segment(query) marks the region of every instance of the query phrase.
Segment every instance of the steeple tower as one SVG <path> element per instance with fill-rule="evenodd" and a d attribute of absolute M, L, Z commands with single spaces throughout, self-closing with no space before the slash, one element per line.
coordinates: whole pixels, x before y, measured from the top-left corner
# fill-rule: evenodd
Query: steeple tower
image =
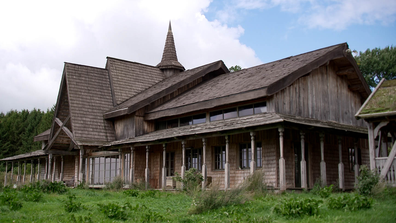
<path fill-rule="evenodd" d="M 167 35 L 165 45 L 161 62 L 156 66 L 161 69 L 167 78 L 168 77 L 174 74 L 184 71 L 186 69 L 178 62 L 177 55 L 171 26 L 171 22 L 169 22 L 169 26 Z"/>

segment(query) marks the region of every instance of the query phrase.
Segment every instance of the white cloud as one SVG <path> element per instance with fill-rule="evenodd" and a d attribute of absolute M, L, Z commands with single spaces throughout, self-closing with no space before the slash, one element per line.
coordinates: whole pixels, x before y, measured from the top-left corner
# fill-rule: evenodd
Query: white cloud
<path fill-rule="evenodd" d="M 38 0 L 33 2 L 29 0 L 16 0 L 3 3 L 0 9 L 0 26 L 2 30 L 0 37 L 0 112 L 6 112 L 12 109 L 31 109 L 36 108 L 45 109 L 50 107 L 56 102 L 61 74 L 63 69 L 63 61 L 100 67 L 104 67 L 108 56 L 154 65 L 160 62 L 168 26 L 168 21 L 171 19 L 179 60 L 186 68 L 190 68 L 221 59 L 229 66 L 238 64 L 244 67 L 255 65 L 260 63 L 253 50 L 238 41 L 244 30 L 240 27 L 230 27 L 219 21 L 208 21 L 203 14 L 210 4 L 210 0 L 194 0 L 190 1 L 178 0 L 167 1 L 159 0 L 150 0 L 128 1 L 124 0 L 110 1 L 86 1 L 74 0 L 62 1 Z"/>

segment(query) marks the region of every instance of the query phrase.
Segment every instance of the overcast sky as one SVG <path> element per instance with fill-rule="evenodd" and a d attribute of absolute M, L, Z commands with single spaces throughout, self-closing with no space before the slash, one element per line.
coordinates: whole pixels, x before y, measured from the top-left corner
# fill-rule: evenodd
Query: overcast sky
<path fill-rule="evenodd" d="M 245 68 L 347 41 L 352 50 L 364 51 L 368 48 L 396 45 L 396 0 L 227 0 L 172 0 L 136 0 L 132 1 L 116 0 L 69 0 L 65 1 L 45 0 L 0 0 L 0 112 L 35 108 L 45 110 L 56 103 L 64 62 L 70 62 L 104 68 L 107 56 L 153 65 L 157 65 L 161 59 L 169 20 L 171 20 L 179 61 L 188 69 L 217 60 L 223 60 L 227 66 L 239 65 Z"/>

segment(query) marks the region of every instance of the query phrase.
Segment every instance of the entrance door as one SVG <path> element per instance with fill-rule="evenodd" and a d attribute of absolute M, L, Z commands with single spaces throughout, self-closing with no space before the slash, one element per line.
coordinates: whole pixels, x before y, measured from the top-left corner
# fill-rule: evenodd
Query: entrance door
<path fill-rule="evenodd" d="M 294 151 L 295 169 L 295 186 L 296 188 L 301 187 L 301 158 L 302 160 L 301 153 L 301 144 L 300 142 L 294 144 Z M 308 150 L 308 146 L 306 142 L 305 145 L 305 156 L 307 176 L 307 185 L 309 185 L 309 173 Z"/>

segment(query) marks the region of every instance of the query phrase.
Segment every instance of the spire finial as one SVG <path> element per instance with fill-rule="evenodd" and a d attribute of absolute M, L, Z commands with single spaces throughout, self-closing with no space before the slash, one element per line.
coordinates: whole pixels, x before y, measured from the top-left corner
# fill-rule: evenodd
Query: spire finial
<path fill-rule="evenodd" d="M 171 26 L 171 21 L 169 21 L 169 26 L 167 35 L 165 45 L 161 62 L 156 66 L 161 69 L 163 71 L 167 71 L 166 73 L 170 73 L 168 71 L 171 73 L 177 73 L 186 69 L 179 63 L 177 58 L 176 49 L 174 41 L 173 34 Z"/>

